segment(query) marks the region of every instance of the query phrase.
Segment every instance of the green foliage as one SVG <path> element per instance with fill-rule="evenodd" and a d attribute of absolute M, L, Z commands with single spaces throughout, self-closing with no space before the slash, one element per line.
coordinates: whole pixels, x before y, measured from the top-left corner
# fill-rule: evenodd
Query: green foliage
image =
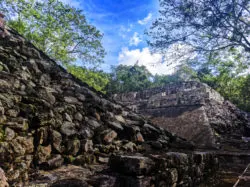
<path fill-rule="evenodd" d="M 106 88 L 108 93 L 112 94 L 113 93 L 118 93 L 143 90 L 150 87 L 152 82 L 151 81 L 152 76 L 150 72 L 147 70 L 145 66 L 140 66 L 136 65 L 132 66 L 120 65 L 112 68 L 111 79 L 109 83 Z"/>
<path fill-rule="evenodd" d="M 250 10 L 250 0 L 194 0 L 159 0 L 160 4 L 159 18 L 154 21 L 147 34 L 152 37 L 149 43 L 155 50 L 164 50 L 171 45 L 175 43 L 181 43 L 193 47 L 195 51 L 204 53 L 223 50 L 232 47 L 242 47 L 248 54 L 250 50 L 250 42 L 249 38 L 250 30 L 249 24 Z"/>
<path fill-rule="evenodd" d="M 102 63 L 105 53 L 104 49 L 102 46 L 101 42 L 103 35 L 92 25 L 88 24 L 81 10 L 76 9 L 63 3 L 59 0 L 46 0 L 42 1 L 32 0 L 0 0 L 0 10 L 6 14 L 8 20 L 7 24 L 23 35 L 40 49 L 58 62 L 65 65 L 69 72 L 99 91 L 104 91 L 104 88 L 108 82 L 108 77 L 105 73 L 87 69 L 72 65 L 74 61 L 83 62 L 81 65 L 85 65 L 95 67 Z"/>
<path fill-rule="evenodd" d="M 95 66 L 102 62 L 105 52 L 102 46 L 101 41 L 103 35 L 92 25 L 88 24 L 81 10 L 76 9 L 57 0 L 46 0 L 42 1 L 30 0 L 0 0 L 0 11 L 5 13 L 8 19 L 8 25 L 16 30 L 23 35 L 44 52 L 54 59 L 63 64 L 73 62 L 80 59 L 84 64 L 88 63 Z"/>
<path fill-rule="evenodd" d="M 67 70 L 72 74 L 84 82 L 85 82 L 90 86 L 97 90 L 98 91 L 105 93 L 106 93 L 105 88 L 109 82 L 109 76 L 108 74 L 101 71 L 91 70 L 81 67 L 73 65 L 67 65 Z"/>
<path fill-rule="evenodd" d="M 176 82 L 194 80 L 202 82 L 207 84 L 216 90 L 226 99 L 237 105 L 241 109 L 250 112 L 250 75 L 244 76 L 241 75 L 246 69 L 247 66 L 241 64 L 237 61 L 222 61 L 216 54 L 210 55 L 210 60 L 206 63 L 201 65 L 197 71 L 197 64 L 190 64 L 183 66 L 179 67 L 178 71 L 171 75 L 151 75 L 145 67 L 136 65 L 134 66 L 127 66 L 121 65 L 113 69 L 113 71 L 111 75 L 111 79 L 106 88 L 108 94 L 119 93 L 134 91 L 138 91 L 150 88 L 157 87 L 162 87 L 168 84 Z"/>
<path fill-rule="evenodd" d="M 169 75 L 153 75 L 147 70 L 145 66 L 140 66 L 136 65 L 132 66 L 120 65 L 112 68 L 111 78 L 106 88 L 107 92 L 107 93 L 112 94 L 117 93 L 121 93 L 133 91 L 138 91 L 147 89 L 155 87 L 161 87 L 166 85 L 167 84 L 175 82 L 184 81 L 190 80 L 193 76 L 194 72 L 192 69 L 185 66 L 181 67 L 175 74 Z"/>
<path fill-rule="evenodd" d="M 5 137 L 3 127 L 0 123 L 0 141 L 1 143 L 4 139 L 4 135 Z"/>
<path fill-rule="evenodd" d="M 215 89 L 223 96 L 235 104 L 242 109 L 250 111 L 249 86 L 249 76 L 241 76 L 248 66 L 249 68 L 250 50 L 250 42 L 249 38 L 250 30 L 249 24 L 250 10 L 250 0 L 235 0 L 231 1 L 225 0 L 182 0 L 159 0 L 160 4 L 159 18 L 156 19 L 147 33 L 150 37 L 149 44 L 154 51 L 165 52 L 167 48 L 176 43 L 191 47 L 197 56 L 196 64 L 191 65 L 187 64 L 187 69 L 182 69 L 182 73 L 176 72 L 177 79 L 184 80 L 199 80 L 206 83 Z"/>
<path fill-rule="evenodd" d="M 240 108 L 246 111 L 250 112 L 250 75 L 247 75 L 244 79 L 242 83 L 242 86 L 240 90 L 240 97 L 241 95 L 240 99 L 241 101 L 238 105 Z"/>
<path fill-rule="evenodd" d="M 162 87 L 168 84 L 173 82 L 177 82 L 178 81 L 178 77 L 175 75 L 160 75 L 156 74 L 154 77 L 152 85 L 152 87 Z"/>
<path fill-rule="evenodd" d="M 242 66 L 232 61 L 220 61 L 219 59 L 213 58 L 212 59 L 201 67 L 200 68 L 197 72 L 197 78 L 202 82 L 206 83 L 210 86 L 216 90 L 226 99 L 237 105 L 237 106 L 243 110 L 250 111 L 250 98 L 249 94 L 250 88 L 250 75 L 245 75 L 247 76 L 240 75 L 245 69 L 246 71 L 245 66 Z"/>
<path fill-rule="evenodd" d="M 180 66 L 177 71 L 173 74 L 169 75 L 160 75 L 156 74 L 153 78 L 153 81 L 151 87 L 162 87 L 168 84 L 173 83 L 179 82 L 181 81 L 185 81 L 194 80 L 196 77 L 196 73 L 193 69 L 186 65 L 182 65 L 184 66 Z"/>

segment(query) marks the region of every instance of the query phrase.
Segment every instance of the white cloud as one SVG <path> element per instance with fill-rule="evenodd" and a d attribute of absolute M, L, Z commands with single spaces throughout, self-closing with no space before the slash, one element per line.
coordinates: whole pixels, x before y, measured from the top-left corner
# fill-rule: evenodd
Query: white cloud
<path fill-rule="evenodd" d="M 128 38 L 127 37 L 127 35 L 125 34 L 119 33 L 119 37 L 120 36 L 124 39 Z"/>
<path fill-rule="evenodd" d="M 149 48 L 146 47 L 141 50 L 140 49 L 130 50 L 127 48 L 123 48 L 122 50 L 119 54 L 118 60 L 119 64 L 128 65 L 133 65 L 136 63 L 138 63 L 138 65 L 142 65 L 146 66 L 149 71 L 153 74 L 157 74 L 156 73 L 160 74 L 158 71 L 158 65 L 161 64 L 162 59 L 162 55 L 158 54 L 151 54 Z M 157 67 L 156 66 L 157 63 Z"/>
<path fill-rule="evenodd" d="M 152 18 L 152 13 L 150 13 L 147 15 L 148 16 L 143 19 L 138 21 L 139 24 L 142 25 L 146 25 L 148 22 L 149 24 L 149 22 Z"/>
<path fill-rule="evenodd" d="M 138 46 L 139 43 L 143 41 L 142 40 L 137 32 L 135 32 L 133 36 L 133 37 L 130 38 L 129 45 L 132 46 Z"/>
<path fill-rule="evenodd" d="M 119 64 L 128 65 L 133 65 L 136 63 L 139 65 L 144 65 L 153 75 L 157 74 L 161 75 L 166 74 L 171 74 L 175 72 L 176 71 L 176 67 L 182 63 L 186 62 L 188 59 L 193 58 L 197 55 L 193 53 L 190 53 L 190 47 L 177 44 L 177 45 L 172 46 L 171 48 L 166 51 L 164 55 L 163 54 L 151 53 L 148 47 L 146 47 L 141 50 L 140 49 L 130 50 L 127 48 L 123 48 L 121 52 L 119 54 L 118 60 Z"/>
<path fill-rule="evenodd" d="M 118 34 L 120 36 L 124 39 L 128 38 L 128 32 L 129 34 L 132 30 L 134 26 L 133 24 L 130 24 L 126 26 L 122 25 L 120 26 Z"/>
<path fill-rule="evenodd" d="M 127 32 L 127 33 L 131 32 L 134 26 L 132 25 L 134 24 L 130 24 L 126 26 L 122 25 L 121 25 L 119 30 L 121 31 L 119 32 Z"/>
<path fill-rule="evenodd" d="M 131 32 L 134 26 L 132 25 L 134 24 L 129 24 L 127 30 L 127 32 Z"/>

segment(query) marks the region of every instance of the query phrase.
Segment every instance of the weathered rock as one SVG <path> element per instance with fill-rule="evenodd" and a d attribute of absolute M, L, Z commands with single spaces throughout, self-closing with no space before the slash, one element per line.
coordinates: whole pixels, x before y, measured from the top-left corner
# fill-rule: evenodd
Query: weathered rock
<path fill-rule="evenodd" d="M 120 123 L 116 122 L 109 121 L 108 124 L 110 127 L 111 128 L 115 130 L 121 130 L 122 131 L 124 129 Z"/>
<path fill-rule="evenodd" d="M 19 136 L 17 137 L 10 142 L 10 144 L 13 150 L 16 154 L 20 156 L 23 155 L 32 153 L 34 149 L 33 141 L 33 137 L 21 137 Z"/>
<path fill-rule="evenodd" d="M 6 122 L 7 118 L 5 115 L 1 115 L 3 116 L 0 116 L 0 122 L 1 124 Z"/>
<path fill-rule="evenodd" d="M 83 102 L 86 100 L 86 97 L 82 94 L 79 93 L 76 95 L 79 100 Z"/>
<path fill-rule="evenodd" d="M 58 168 L 58 167 L 62 166 L 62 165 L 64 161 L 64 160 L 61 155 L 53 155 L 51 159 L 50 157 L 50 159 L 46 161 L 41 163 L 40 166 L 42 169 L 46 169 L 46 170 Z"/>
<path fill-rule="evenodd" d="M 12 151 L 9 143 L 5 142 L 0 142 L 0 158 L 2 162 L 4 162 L 8 161 L 10 153 L 13 153 L 13 151 Z"/>
<path fill-rule="evenodd" d="M 11 85 L 6 81 L 4 80 L 0 80 L 0 86 L 4 89 L 10 89 Z"/>
<path fill-rule="evenodd" d="M 92 178 L 88 180 L 88 183 L 93 186 L 107 187 L 114 186 L 119 186 L 117 178 L 115 176 L 103 175 L 97 175 L 92 177 L 90 177 Z"/>
<path fill-rule="evenodd" d="M 95 120 L 88 120 L 88 124 L 89 124 L 91 129 L 95 129 L 101 126 L 102 125 Z"/>
<path fill-rule="evenodd" d="M 82 121 L 83 117 L 81 113 L 77 112 L 74 117 L 76 120 L 81 121 Z"/>
<path fill-rule="evenodd" d="M 49 136 L 49 131 L 47 127 L 41 127 L 43 128 L 39 128 L 37 132 L 37 136 L 36 137 L 38 141 L 38 144 L 42 144 L 40 145 L 46 144 L 44 145 L 48 144 L 49 138 L 50 134 Z"/>
<path fill-rule="evenodd" d="M 79 165 L 94 164 L 96 163 L 96 157 L 92 154 L 83 154 L 85 155 L 81 155 L 77 156 L 75 160 L 74 159 L 74 164 Z"/>
<path fill-rule="evenodd" d="M 68 140 L 66 144 L 67 144 L 66 148 L 68 153 L 74 156 L 76 156 L 80 149 L 81 144 L 80 141 L 81 140 L 75 139 L 73 140 Z"/>
<path fill-rule="evenodd" d="M 27 121 L 25 120 L 23 120 L 19 122 L 9 122 L 4 125 L 18 131 L 27 131 L 29 127 Z"/>
<path fill-rule="evenodd" d="M 98 162 L 103 163 L 108 163 L 109 162 L 109 158 L 105 157 L 107 158 L 103 157 L 100 157 L 100 155 L 98 158 Z"/>
<path fill-rule="evenodd" d="M 5 130 L 5 140 L 9 141 L 15 138 L 15 132 L 10 128 L 6 127 Z"/>
<path fill-rule="evenodd" d="M 134 152 L 135 149 L 136 151 L 136 144 L 132 142 L 130 142 L 126 143 L 123 147 L 122 145 L 122 149 L 123 149 L 129 152 Z"/>
<path fill-rule="evenodd" d="M 40 97 L 41 98 L 42 98 L 50 104 L 52 105 L 55 104 L 56 100 L 55 96 L 52 94 L 56 92 L 55 90 L 48 87 L 44 87 L 40 89 L 39 88 L 38 94 Z"/>
<path fill-rule="evenodd" d="M 37 172 L 36 177 L 36 181 L 34 181 L 30 182 L 29 186 L 32 187 L 46 187 L 56 185 L 62 186 L 65 185 L 65 187 L 80 186 L 85 186 L 87 177 L 93 174 L 94 173 L 90 171 L 90 169 L 72 165 L 66 165 L 68 166 L 63 166 L 59 168 L 48 171 L 43 171 L 41 170 Z"/>
<path fill-rule="evenodd" d="M 0 115 L 4 115 L 5 113 L 5 111 L 4 106 L 3 108 L 0 104 Z"/>
<path fill-rule="evenodd" d="M 84 181 L 79 179 L 63 179 L 65 180 L 61 180 L 54 182 L 55 183 L 51 184 L 51 187 L 72 187 L 77 186 L 82 187 L 86 187 L 90 186 Z"/>
<path fill-rule="evenodd" d="M 65 120 L 66 120 L 70 122 L 72 122 L 72 120 L 69 114 L 65 113 L 64 116 Z"/>
<path fill-rule="evenodd" d="M 98 121 L 102 120 L 101 119 L 101 117 L 99 113 L 95 112 L 95 116 Z"/>
<path fill-rule="evenodd" d="M 94 131 L 87 127 L 83 127 L 78 133 L 79 133 L 80 137 L 84 138 L 82 139 L 88 138 L 92 138 L 94 135 Z"/>
<path fill-rule="evenodd" d="M 162 149 L 163 145 L 158 141 L 153 141 L 151 144 L 152 147 L 156 149 Z"/>
<path fill-rule="evenodd" d="M 17 117 L 19 112 L 17 110 L 11 109 L 7 111 L 6 114 L 8 116 L 13 117 Z"/>
<path fill-rule="evenodd" d="M 139 142 L 144 142 L 144 139 L 141 133 L 139 131 L 136 135 L 136 141 Z"/>
<path fill-rule="evenodd" d="M 71 136 L 77 134 L 77 131 L 75 127 L 75 124 L 71 122 L 64 122 L 62 126 L 61 125 L 61 130 L 60 130 L 62 134 L 66 135 L 67 136 Z"/>
<path fill-rule="evenodd" d="M 81 144 L 82 146 L 83 151 L 86 152 L 92 152 L 93 150 L 93 141 L 88 139 L 86 140 L 82 140 Z"/>
<path fill-rule="evenodd" d="M 51 155 L 51 150 L 52 152 L 51 147 L 51 145 L 46 146 L 48 147 L 43 146 L 39 145 L 41 146 L 38 146 L 37 151 L 37 156 L 36 154 L 37 162 L 40 163 L 46 162 Z"/>
<path fill-rule="evenodd" d="M 3 187 L 7 187 L 10 185 L 7 183 L 7 179 L 3 170 L 0 168 L 0 186 Z"/>
<path fill-rule="evenodd" d="M 120 115 L 116 115 L 115 117 L 117 121 L 119 121 L 121 123 L 125 124 L 126 122 L 124 118 L 122 118 L 124 117 Z"/>
<path fill-rule="evenodd" d="M 52 142 L 53 148 L 59 152 L 60 153 L 62 153 L 64 149 L 62 146 L 62 137 L 60 133 L 54 130 L 52 132 Z"/>
<path fill-rule="evenodd" d="M 154 170 L 155 163 L 150 159 L 146 157 L 140 156 L 111 156 L 109 164 L 112 170 L 116 171 L 120 173 L 128 174 L 132 176 L 134 175 L 137 176 L 144 175 L 148 174 Z"/>
<path fill-rule="evenodd" d="M 108 144 L 113 142 L 113 140 L 117 137 L 117 133 L 115 131 L 111 130 L 107 130 L 103 132 L 103 139 L 104 143 Z"/>
<path fill-rule="evenodd" d="M 64 97 L 64 101 L 70 104 L 78 104 L 79 102 L 77 98 L 73 97 Z"/>

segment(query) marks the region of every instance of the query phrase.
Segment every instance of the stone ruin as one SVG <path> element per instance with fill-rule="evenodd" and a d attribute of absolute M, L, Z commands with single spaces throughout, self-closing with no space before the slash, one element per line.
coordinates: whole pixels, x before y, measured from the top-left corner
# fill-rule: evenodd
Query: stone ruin
<path fill-rule="evenodd" d="M 73 76 L 20 35 L 14 31 L 9 29 L 9 37 L 0 37 L 0 177 L 0 186 L 7 186 L 7 181 L 10 186 L 41 186 L 45 187 L 68 186 L 121 187 L 172 186 L 196 186 L 212 178 L 218 168 L 218 160 L 214 153 L 202 152 L 195 151 L 195 146 L 184 139 L 172 134 L 163 128 L 156 126 L 146 118 L 127 109 L 98 93 Z"/>
<path fill-rule="evenodd" d="M 163 87 L 150 89 L 139 92 L 133 92 L 113 95 L 113 99 L 129 108 L 150 118 L 153 123 L 177 135 L 195 143 L 199 147 L 233 151 L 248 150 L 249 148 L 248 140 L 250 135 L 250 124 L 247 118 L 247 113 L 240 110 L 234 105 L 225 99 L 217 92 L 205 84 L 191 81 L 192 82 L 182 82 L 170 84 Z"/>
<path fill-rule="evenodd" d="M 154 114 L 152 121 L 159 125 L 154 125 L 149 119 L 140 115 L 97 92 L 73 76 L 20 35 L 13 30 L 8 29 L 9 37 L 0 37 L 0 186 L 53 187 L 61 186 L 90 187 L 162 187 L 211 186 L 216 183 L 217 175 L 221 169 L 232 167 L 235 162 L 238 169 L 241 163 L 243 168 L 250 159 L 249 153 L 230 153 L 200 149 L 198 145 L 203 145 L 220 148 L 224 144 L 229 146 L 242 145 L 242 136 L 248 136 L 248 126 L 243 115 L 236 107 L 225 101 L 215 92 L 208 87 L 198 83 L 185 83 L 166 89 L 162 88 L 157 90 L 131 94 L 128 104 L 137 111 L 147 115 Z M 188 124 L 193 125 L 192 136 L 180 134 L 182 127 L 166 127 L 171 122 L 180 124 L 181 120 L 184 126 Z M 125 105 L 125 95 L 119 95 L 116 99 L 120 97 Z M 168 132 L 167 128 L 183 137 Z M 199 136 L 197 129 L 207 138 Z M 247 140 L 241 148 L 247 148 Z M 149 113 L 143 112 L 143 106 Z M 178 117 L 183 114 L 183 119 Z M 195 140 L 196 135 L 200 140 Z M 170 122 L 167 124 L 164 118 Z"/>

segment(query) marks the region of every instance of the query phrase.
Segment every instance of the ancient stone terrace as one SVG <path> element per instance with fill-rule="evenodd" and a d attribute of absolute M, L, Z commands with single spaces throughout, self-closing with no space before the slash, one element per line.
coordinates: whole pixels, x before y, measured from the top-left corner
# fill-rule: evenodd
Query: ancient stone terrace
<path fill-rule="evenodd" d="M 212 183 L 218 167 L 224 165 L 226 170 L 232 166 L 232 162 L 224 158 L 232 158 L 232 153 L 221 154 L 210 151 L 200 151 L 190 142 L 169 132 L 163 128 L 168 128 L 199 145 L 222 146 L 232 148 L 248 148 L 247 137 L 244 142 L 240 139 L 244 135 L 248 136 L 247 123 L 244 115 L 233 105 L 226 101 L 215 92 L 205 85 L 195 82 L 172 85 L 162 88 L 132 94 L 127 104 L 131 105 L 138 111 L 154 117 L 152 119 L 158 126 L 154 125 L 146 118 L 112 101 L 89 87 L 84 83 L 77 79 L 29 42 L 13 30 L 9 30 L 10 35 L 0 39 L 0 186 L 7 186 L 6 181 L 11 186 L 38 186 L 53 187 L 60 186 L 131 187 L 164 186 L 168 187 L 179 186 L 198 186 L 210 179 Z M 248 154 L 242 155 L 237 153 L 233 155 L 237 168 L 239 161 L 243 161 L 240 171 L 250 159 Z M 232 178 L 237 182 L 237 175 Z M 124 101 L 123 96 L 119 97 Z"/>
<path fill-rule="evenodd" d="M 133 92 L 113 95 L 113 99 L 119 102 L 135 111 L 147 116 L 156 124 L 190 141 L 194 142 L 201 147 L 207 147 L 229 149 L 247 149 L 248 147 L 246 143 L 242 140 L 242 137 L 249 136 L 249 123 L 247 119 L 246 114 L 241 111 L 231 103 L 227 101 L 217 92 L 205 84 L 198 82 L 181 82 L 167 85 L 164 87 L 150 89 L 139 92 Z"/>
<path fill-rule="evenodd" d="M 112 186 L 133 186 L 137 187 L 152 186 L 196 186 L 215 174 L 218 169 L 218 160 L 213 153 L 197 153 L 192 151 L 196 148 L 192 144 L 182 138 L 176 136 L 164 129 L 156 126 L 143 117 L 111 101 L 106 97 L 98 93 L 70 74 L 24 38 L 14 31 L 9 29 L 10 37 L 0 37 L 0 169 L 0 186 L 5 186 L 6 180 L 3 170 L 10 186 L 93 186 L 97 187 Z M 117 168 L 117 163 L 125 169 L 121 171 Z"/>

